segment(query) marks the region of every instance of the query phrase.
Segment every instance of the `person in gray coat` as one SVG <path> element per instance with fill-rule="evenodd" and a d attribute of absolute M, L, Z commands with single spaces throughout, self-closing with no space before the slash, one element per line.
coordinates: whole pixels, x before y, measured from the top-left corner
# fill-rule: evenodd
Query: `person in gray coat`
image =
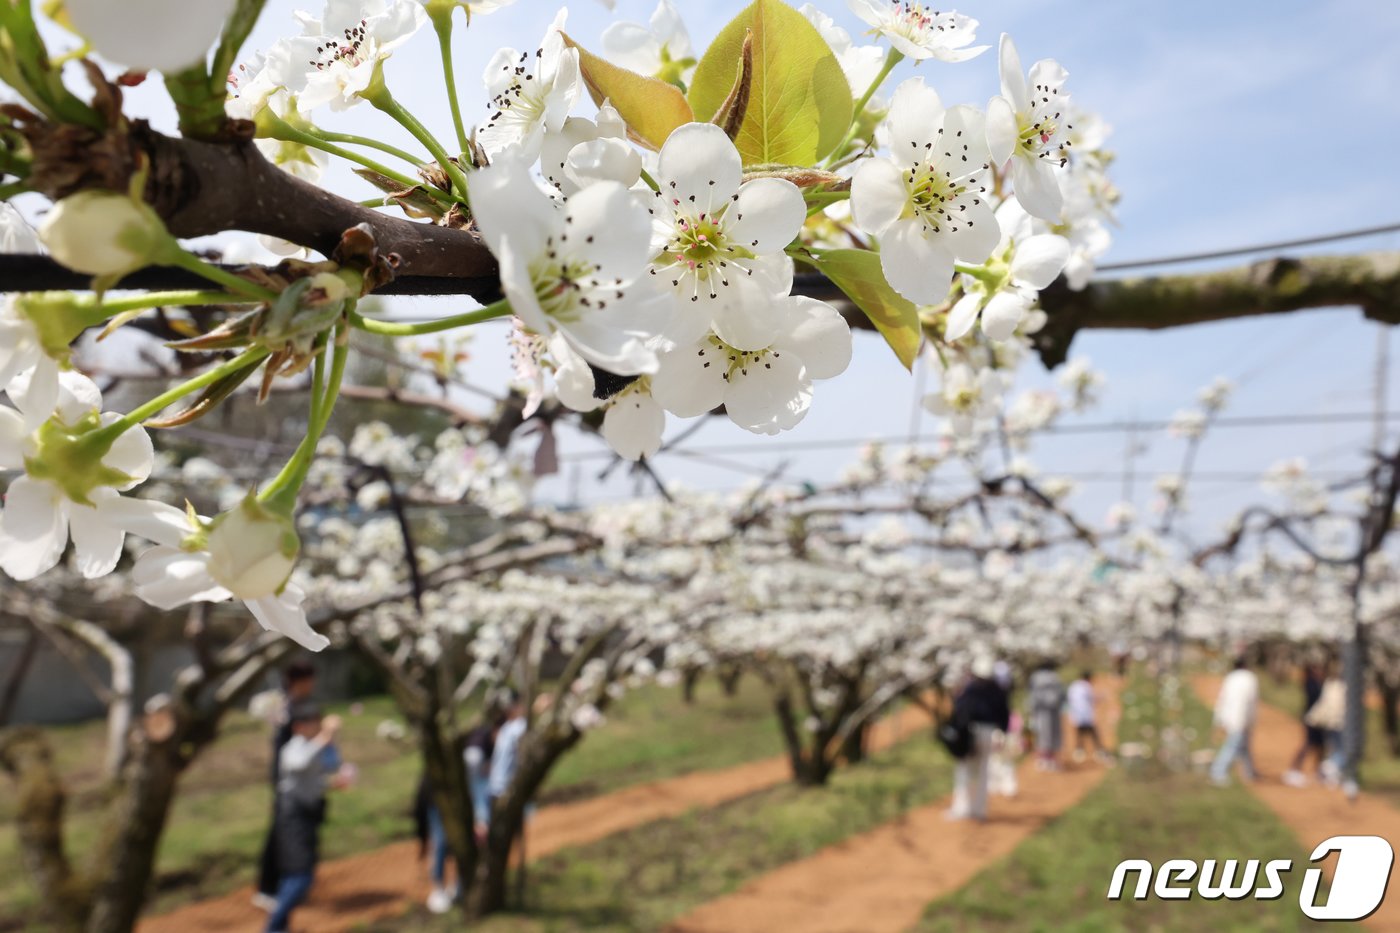
<path fill-rule="evenodd" d="M 1066 690 L 1053 661 L 1046 660 L 1040 664 L 1030 677 L 1028 685 L 1028 703 L 1030 724 L 1035 736 L 1035 746 L 1038 768 L 1042 770 L 1057 770 L 1059 766 L 1059 756 L 1063 742 L 1062 711 L 1066 697 Z"/>

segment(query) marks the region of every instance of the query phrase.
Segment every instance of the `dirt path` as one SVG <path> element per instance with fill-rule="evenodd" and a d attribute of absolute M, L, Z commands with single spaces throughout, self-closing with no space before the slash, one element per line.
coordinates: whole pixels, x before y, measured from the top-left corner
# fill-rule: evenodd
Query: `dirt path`
<path fill-rule="evenodd" d="M 1337 790 L 1318 785 L 1298 789 L 1284 784 L 1280 780 L 1302 740 L 1302 728 L 1296 716 L 1267 703 L 1260 703 L 1251 750 L 1261 777 L 1249 787 L 1255 796 L 1267 805 L 1293 833 L 1307 854 L 1323 840 L 1336 835 L 1362 834 L 1383 836 L 1394 846 L 1400 845 L 1400 811 L 1379 797 L 1363 793 L 1351 803 Z M 1391 895 L 1364 924 L 1370 930 L 1400 933 L 1400 895 L 1394 894 L 1394 872 Z M 1197 695 L 1209 707 L 1213 707 L 1220 685 L 1220 677 L 1198 676 L 1192 682 Z M 1329 859 L 1324 868 L 1330 880 L 1335 859 Z M 1300 878 L 1303 865 L 1295 865 L 1295 875 Z M 1296 896 L 1291 889 L 1287 896 Z"/>
<path fill-rule="evenodd" d="M 787 758 L 780 756 L 717 770 L 700 772 L 632 787 L 590 799 L 543 807 L 527 826 L 526 852 L 533 860 L 656 820 L 674 817 L 694 808 L 714 806 L 782 783 L 791 778 Z M 407 842 L 321 864 L 311 898 L 293 917 L 298 933 L 339 933 L 378 919 L 401 915 L 425 898 L 429 889 L 426 866 L 417 859 L 417 843 Z M 223 896 L 142 921 L 139 933 L 254 933 L 263 929 L 267 916 L 251 905 L 251 886 Z M 928 717 L 919 709 L 909 708 L 876 724 L 870 731 L 869 748 L 876 751 L 928 728 Z"/>
<path fill-rule="evenodd" d="M 948 799 L 911 811 L 898 820 L 762 876 L 731 895 L 705 904 L 674 923 L 670 933 L 900 933 L 917 923 L 931 902 L 960 888 L 989 865 L 1013 851 L 1025 839 L 1079 801 L 1107 772 L 1101 765 L 1083 765 L 1052 774 L 1036 771 L 1029 756 L 1019 770 L 1020 793 L 1013 799 L 993 798 L 987 823 L 949 822 L 944 817 Z M 1117 733 L 1119 683 L 1104 677 L 1099 686 L 1103 699 L 1099 731 L 1107 738 Z"/>

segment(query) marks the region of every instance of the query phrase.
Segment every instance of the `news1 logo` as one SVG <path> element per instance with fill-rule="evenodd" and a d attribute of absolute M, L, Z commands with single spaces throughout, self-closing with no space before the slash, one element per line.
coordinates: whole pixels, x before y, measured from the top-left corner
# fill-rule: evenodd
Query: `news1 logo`
<path fill-rule="evenodd" d="M 1292 860 L 1226 860 L 1222 863 L 1212 860 L 1171 859 L 1154 868 L 1148 860 L 1128 859 L 1116 865 L 1108 891 L 1108 900 L 1122 900 L 1130 873 L 1137 872 L 1131 900 L 1147 900 L 1149 893 L 1162 900 L 1189 900 L 1195 894 L 1206 900 L 1278 899 L 1286 893 L 1285 876 L 1293 870 Z M 1387 840 L 1379 836 L 1347 835 L 1328 838 L 1314 849 L 1309 860 L 1316 863 L 1337 852 L 1337 861 L 1325 903 L 1316 903 L 1324 870 L 1314 867 L 1305 870 L 1298 896 L 1299 909 L 1311 920 L 1334 921 L 1361 921 L 1374 913 L 1384 899 L 1394 859 L 1393 849 Z"/>

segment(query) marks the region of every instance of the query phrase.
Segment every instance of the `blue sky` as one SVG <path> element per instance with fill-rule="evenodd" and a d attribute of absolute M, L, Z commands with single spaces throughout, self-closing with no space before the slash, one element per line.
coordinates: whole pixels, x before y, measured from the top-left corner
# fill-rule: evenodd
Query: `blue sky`
<path fill-rule="evenodd" d="M 1083 106 L 1097 110 L 1114 126 L 1115 176 L 1124 196 L 1110 262 L 1208 250 L 1400 221 L 1400 191 L 1395 160 L 1400 134 L 1394 95 L 1400 80 L 1400 4 L 1361 1 L 1165 2 L 1002 0 L 956 7 L 981 21 L 979 39 L 993 45 L 1003 30 L 1015 37 L 1025 62 L 1053 56 L 1071 72 L 1068 88 Z M 1220 374 L 1243 383 L 1230 411 L 1238 415 L 1369 411 L 1377 328 L 1354 311 L 1327 311 L 1158 332 L 1089 333 L 1080 337 L 1073 351 L 1091 357 L 1110 379 L 1102 406 L 1083 420 L 1164 419 L 1192 402 L 1196 390 Z M 916 381 L 899 367 L 877 337 L 859 334 L 853 367 L 837 381 L 819 384 L 813 412 L 782 442 L 909 434 Z M 1283 456 L 1304 455 L 1329 472 L 1357 469 L 1371 429 L 1358 425 L 1220 431 L 1205 444 L 1200 469 L 1256 474 Z M 521 0 L 514 7 L 478 20 L 459 44 L 459 88 L 469 119 L 485 116 L 485 98 L 478 76 L 491 52 L 503 45 L 533 49 L 559 6 L 552 2 Z M 720 419 L 713 419 L 686 446 L 744 445 L 724 458 L 758 472 L 788 458 L 792 478 L 828 480 L 854 455 L 854 449 L 786 454 Z M 444 139 L 452 135 L 431 35 L 428 30 L 389 64 L 388 81 L 398 97 Z M 1054 438 L 1040 445 L 1037 461 L 1048 472 L 1121 472 L 1125 439 L 1121 434 Z M 947 102 L 984 103 L 998 91 L 995 56 L 990 53 L 958 66 L 930 62 L 918 70 Z M 593 0 L 573 0 L 569 30 L 581 43 L 595 43 L 612 17 L 645 22 L 654 5 L 646 0 L 619 0 L 615 15 Z M 1194 527 L 1205 531 L 1258 494 L 1249 484 L 1212 482 L 1197 486 Z M 668 480 L 696 487 L 731 488 L 746 480 L 742 472 L 665 455 L 656 466 Z M 506 367 L 500 329 L 488 329 L 476 342 L 468 378 L 484 386 L 500 385 Z M 744 4 L 732 1 L 682 4 L 696 47 L 704 45 Z M 647 486 L 616 469 L 605 483 L 594 477 L 605 461 L 585 461 L 577 480 L 585 499 L 621 498 Z M 1149 437 L 1137 469 L 1146 475 L 1175 469 L 1181 446 L 1162 435 Z M 258 47 L 296 29 L 289 12 L 305 3 L 273 0 L 252 42 Z M 1122 483 L 1113 478 L 1084 482 L 1075 503 L 1094 519 L 1118 498 Z M 328 126 L 398 138 L 377 113 L 364 106 L 324 120 Z M 1400 235 L 1386 235 L 1320 250 L 1400 249 Z M 451 301 L 404 300 L 403 312 L 427 316 L 454 310 Z M 140 89 L 134 99 L 161 122 L 169 121 L 155 89 Z M 817 3 L 855 34 L 862 28 L 840 0 Z M 572 487 L 570 468 L 541 488 L 548 498 L 563 499 Z M 573 437 L 566 451 L 597 452 L 600 441 Z M 1048 377 L 1033 363 L 1020 384 L 1042 385 Z M 1400 379 L 1392 379 L 1389 405 L 1400 411 Z M 1137 504 L 1148 504 L 1151 481 L 1139 481 Z M 936 426 L 930 416 L 918 428 L 927 438 Z M 905 64 L 893 80 L 916 72 Z"/>

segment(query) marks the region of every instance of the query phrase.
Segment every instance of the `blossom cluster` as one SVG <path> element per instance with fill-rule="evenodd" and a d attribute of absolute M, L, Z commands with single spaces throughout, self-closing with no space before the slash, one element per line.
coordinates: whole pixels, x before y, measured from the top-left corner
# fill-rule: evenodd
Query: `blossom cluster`
<path fill-rule="evenodd" d="M 999 92 L 983 107 L 943 102 L 937 68 L 980 67 L 977 20 L 911 3 L 848 0 L 876 40 L 862 45 L 822 10 L 769 0 L 749 7 L 705 50 L 697 49 L 674 2 L 661 0 L 648 24 L 615 23 L 601 36 L 601 58 L 576 41 L 561 10 L 535 47 L 499 49 L 480 76 L 478 121 L 463 118 L 450 41 L 457 18 L 473 27 L 511 0 L 328 0 L 323 10 L 296 14 L 297 31 L 251 56 L 238 46 L 253 28 L 256 5 L 148 0 L 121 15 L 97 0 L 70 0 L 62 24 L 99 58 L 122 69 L 109 90 L 164 71 L 183 119 L 221 110 L 230 121 L 214 138 L 253 134 L 265 159 L 305 182 L 323 183 L 330 158 L 350 160 L 383 194 L 376 207 L 477 237 L 495 260 L 503 300 L 487 307 L 412 325 L 372 318 L 359 301 L 395 275 L 397 259 L 375 253 L 370 226 L 347 232 L 335 254 L 314 262 L 306 244 L 261 240 L 290 259 L 277 267 L 228 271 L 181 246 L 147 197 L 142 165 L 123 192 L 88 186 L 58 199 L 33 235 L 10 205 L 0 205 L 0 246 L 51 257 L 93 280 L 93 295 L 34 293 L 10 298 L 0 313 L 0 469 L 15 471 L 0 524 L 0 570 L 25 582 L 56 566 L 71 541 L 78 570 L 94 579 L 116 568 L 126 539 L 148 542 L 131 567 L 137 594 L 162 610 L 197 601 L 244 600 L 262 623 L 316 649 L 325 645 L 302 609 L 313 575 L 293 568 L 346 530 L 310 536 L 296 508 L 346 490 L 366 513 L 394 504 L 398 474 L 417 466 L 409 496 L 475 504 L 499 519 L 528 508 L 528 469 L 479 430 L 452 429 L 423 442 L 373 422 L 341 441 L 327 431 L 348 365 L 351 331 L 412 338 L 510 316 L 513 363 L 528 420 L 551 398 L 630 461 L 657 454 L 670 419 L 723 415 L 746 431 L 769 436 L 797 427 L 812 408 L 816 383 L 845 373 L 854 355 L 849 317 L 897 310 L 904 335 L 884 334 L 908 366 L 921 344 L 941 383 L 925 404 L 947 420 L 949 455 L 970 456 L 996 425 L 1012 448 L 1094 394 L 1091 374 L 1074 375 L 1072 400 L 1035 392 L 1004 405 L 1014 372 L 1045 317 L 1036 298 L 1059 277 L 1082 288 L 1105 247 L 1115 201 L 1102 122 L 1071 105 L 1065 69 L 1049 58 L 1024 68 L 1011 37 L 998 40 Z M 285 380 L 309 390 L 306 435 L 281 471 L 265 483 L 225 483 L 212 517 L 132 491 L 151 476 L 157 458 L 146 427 L 174 427 L 200 417 L 248 384 L 263 399 Z M 174 352 L 216 354 L 216 362 L 145 404 L 109 413 L 72 349 L 90 327 L 106 335 L 150 310 L 222 308 L 221 317 L 181 318 Z M 392 62 L 432 27 L 438 35 L 457 140 L 441 143 L 392 93 Z M 178 266 L 212 283 L 208 291 L 108 295 L 126 275 L 152 265 Z M 365 136 L 324 130 L 325 113 L 357 109 L 398 123 L 426 156 Z M 62 122 L 85 106 L 63 88 L 61 67 L 49 85 L 14 87 L 39 113 Z M 844 310 L 795 290 L 798 272 L 824 272 L 850 299 Z M 32 70 L 51 67 L 39 31 L 6 34 Z M 359 588 L 395 575 L 343 555 L 331 562 Z M 885 84 L 903 60 L 931 69 L 886 93 Z M 614 542 L 630 518 L 620 509 L 597 533 Z M 689 515 L 678 540 L 715 524 Z M 1062 501 L 1070 487 L 1047 479 L 1041 494 Z M 1018 460 L 1006 472 L 1029 483 L 1032 467 Z M 928 469 L 916 457 L 902 465 L 912 475 Z M 671 554 L 672 567 L 694 566 L 692 557 Z"/>

